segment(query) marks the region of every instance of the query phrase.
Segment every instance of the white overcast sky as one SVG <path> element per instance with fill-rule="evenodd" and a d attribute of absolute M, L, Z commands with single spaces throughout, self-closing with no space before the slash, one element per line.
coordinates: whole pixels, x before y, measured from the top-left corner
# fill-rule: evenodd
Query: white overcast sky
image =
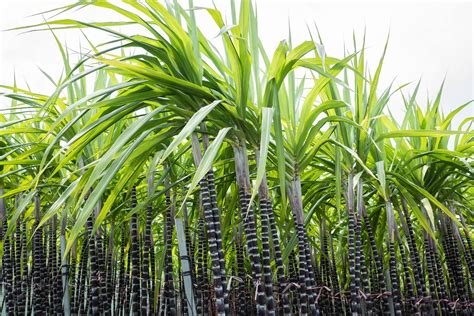
<path fill-rule="evenodd" d="M 257 0 L 259 23 L 259 34 L 267 51 L 271 54 L 281 40 L 287 38 L 289 22 L 291 26 L 293 44 L 309 39 L 308 26 L 314 30 L 314 21 L 319 26 L 328 56 L 343 57 L 344 45 L 351 48 L 353 30 L 360 41 L 365 27 L 367 34 L 367 57 L 370 68 L 374 71 L 387 36 L 390 30 L 390 42 L 382 77 L 381 87 L 387 86 L 394 78 L 397 85 L 409 82 L 414 82 L 405 92 L 411 92 L 417 80 L 422 79 L 419 102 L 424 101 L 428 95 L 434 97 L 445 75 L 446 81 L 441 107 L 446 112 L 474 98 L 473 67 L 473 5 L 470 1 L 350 1 Z M 40 32 L 22 34 L 18 32 L 0 32 L 0 84 L 12 84 L 14 71 L 19 85 L 24 87 L 27 82 L 33 91 L 49 92 L 54 88 L 44 77 L 38 67 L 57 79 L 62 70 L 61 58 L 50 32 Z M 43 22 L 41 16 L 27 17 L 30 15 L 73 2 L 61 0 L 0 0 L 0 29 Z M 102 20 L 118 20 L 117 16 L 105 10 L 94 9 L 75 13 L 73 18 L 85 21 Z M 72 49 L 78 51 L 79 42 L 88 47 L 80 32 L 62 31 L 57 33 L 62 42 Z M 197 11 L 197 20 L 202 30 L 212 39 L 219 31 L 204 11 Z M 390 105 L 390 109 L 398 116 L 402 115 L 402 105 L 396 96 Z M 231 24 L 228 4 L 228 0 L 215 1 L 218 8 L 227 13 L 228 23 Z M 107 39 L 104 35 L 88 31 L 87 35 L 95 42 L 102 42 Z M 455 122 L 459 122 L 465 117 L 474 115 L 474 105 L 464 111 Z M 212 0 L 194 0 L 194 6 L 212 6 Z M 187 9 L 188 0 L 179 1 Z M 5 99 L 0 104 L 5 105 Z"/>

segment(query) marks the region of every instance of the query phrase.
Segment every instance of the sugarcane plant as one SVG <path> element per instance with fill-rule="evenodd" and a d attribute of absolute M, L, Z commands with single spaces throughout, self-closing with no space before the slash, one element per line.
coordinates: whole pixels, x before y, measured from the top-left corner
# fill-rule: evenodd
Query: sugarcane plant
<path fill-rule="evenodd" d="M 116 3 L 100 0 L 76 3 L 43 13 L 52 16 L 43 23 L 11 29 L 51 32 L 61 54 L 65 72 L 57 79 L 43 73 L 54 85 L 54 92 L 46 94 L 19 87 L 17 83 L 0 85 L 5 106 L 0 113 L 0 164 L 1 310 L 8 315 L 470 315 L 474 313 L 474 254 L 472 245 L 474 193 L 474 148 L 473 117 L 464 117 L 456 127 L 452 121 L 473 103 L 469 101 L 446 114 L 442 112 L 442 85 L 435 98 L 419 104 L 419 85 L 380 86 L 385 55 L 390 52 L 388 38 L 374 73 L 367 68 L 365 38 L 353 40 L 353 50 L 336 57 L 327 55 L 321 33 L 308 31 L 308 40 L 295 45 L 290 36 L 268 55 L 259 37 L 256 5 L 249 0 L 230 1 L 231 22 L 217 8 L 183 7 L 177 2 L 127 1 Z M 89 46 L 76 60 L 57 34 L 81 28 Z M 124 20 L 107 22 L 85 22 L 66 17 L 76 10 L 110 10 Z M 197 12 L 209 14 L 219 35 L 212 40 L 198 27 Z M 88 29 L 107 34 L 112 40 L 96 44 L 86 36 Z M 392 100 L 394 94 L 402 95 L 400 104 Z"/>

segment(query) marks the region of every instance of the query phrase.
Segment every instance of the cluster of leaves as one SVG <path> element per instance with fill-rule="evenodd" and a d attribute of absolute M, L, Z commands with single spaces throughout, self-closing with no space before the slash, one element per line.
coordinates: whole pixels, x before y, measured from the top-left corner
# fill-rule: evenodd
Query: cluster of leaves
<path fill-rule="evenodd" d="M 324 221 L 332 238 L 340 275 L 346 274 L 348 243 L 348 210 L 355 210 L 359 217 L 366 208 L 379 251 L 403 227 L 404 219 L 391 208 L 400 209 L 404 200 L 416 230 L 425 232 L 436 242 L 443 233 L 443 224 L 447 219 L 470 237 L 472 230 L 474 186 L 472 117 L 464 119 L 456 130 L 452 128 L 452 119 L 472 102 L 467 103 L 445 116 L 440 109 L 442 87 L 434 100 L 429 100 L 422 106 L 417 101 L 418 84 L 409 97 L 401 94 L 402 87 L 380 87 L 379 83 L 387 44 L 373 75 L 366 67 L 364 38 L 361 46 L 341 58 L 327 56 L 321 36 L 293 46 L 291 38 L 280 43 L 273 55 L 267 55 L 259 38 L 255 8 L 249 0 L 242 0 L 238 11 L 232 1 L 232 25 L 226 24 L 220 11 L 214 8 L 192 8 L 189 12 L 176 3 L 163 5 L 156 1 L 125 1 L 119 4 L 98 0 L 78 3 L 57 9 L 62 13 L 75 9 L 111 10 L 124 18 L 124 22 L 84 22 L 68 19 L 51 20 L 26 29 L 52 31 L 75 28 L 100 30 L 112 36 L 109 42 L 96 45 L 76 63 L 72 63 L 67 50 L 57 41 L 63 58 L 65 75 L 54 83 L 57 89 L 49 96 L 12 86 L 3 86 L 3 96 L 11 99 L 11 106 L 0 113 L 0 197 L 2 201 L 2 219 L 10 224 L 5 234 L 12 234 L 19 220 L 26 221 L 30 229 L 33 224 L 33 199 L 37 191 L 41 193 L 42 210 L 39 228 L 56 216 L 63 218 L 67 214 L 67 241 L 63 256 L 75 249 L 82 238 L 87 220 L 94 216 L 94 231 L 129 221 L 138 214 L 140 230 L 144 229 L 147 205 L 153 205 L 153 232 L 157 257 L 164 257 L 163 236 L 165 192 L 173 192 L 176 217 L 181 218 L 185 208 L 189 209 L 186 226 L 197 233 L 200 216 L 199 183 L 211 169 L 215 173 L 224 249 L 228 266 L 236 260 L 231 249 L 242 221 L 239 211 L 239 187 L 245 186 L 255 201 L 262 183 L 268 182 L 282 248 L 282 259 L 286 264 L 298 241 L 296 223 L 304 222 L 310 248 L 321 251 Z M 215 48 L 197 26 L 195 10 L 206 10 L 219 29 L 223 50 Z M 211 139 L 199 164 L 195 164 L 192 153 L 192 133 L 198 133 Z M 404 118 L 395 119 L 387 105 L 395 92 L 403 95 Z M 234 155 L 236 148 L 243 148 L 248 158 L 248 178 L 240 182 L 236 173 L 241 162 Z M 144 32 L 129 35 L 116 27 L 130 24 L 140 26 Z M 139 205 L 130 208 L 130 191 L 136 185 Z M 341 288 L 348 288 L 351 278 L 344 278 Z"/>

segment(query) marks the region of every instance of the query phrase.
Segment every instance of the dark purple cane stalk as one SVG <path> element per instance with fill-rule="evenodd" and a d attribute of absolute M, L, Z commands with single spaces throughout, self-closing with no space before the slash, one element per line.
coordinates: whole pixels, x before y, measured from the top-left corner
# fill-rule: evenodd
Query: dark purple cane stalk
<path fill-rule="evenodd" d="M 432 315 L 437 309 L 436 303 L 437 299 L 437 296 L 435 288 L 436 288 L 434 277 L 434 262 L 432 257 L 432 253 L 428 238 L 426 231 L 423 231 L 423 244 L 424 246 L 426 274 L 428 279 L 429 291 L 428 295 L 425 297 L 426 303 L 426 308 Z M 425 213 L 426 215 L 426 210 Z"/>
<path fill-rule="evenodd" d="M 246 297 L 246 291 L 245 284 L 246 278 L 244 260 L 244 256 L 243 249 L 241 232 L 237 232 L 236 249 L 237 272 L 237 276 L 240 278 L 240 282 L 238 283 L 237 292 L 236 302 L 237 308 L 237 314 L 241 315 L 245 315 L 247 311 L 248 307 L 248 303 Z"/>
<path fill-rule="evenodd" d="M 365 295 L 367 293 L 368 285 L 363 281 L 367 281 L 367 273 L 363 271 L 365 266 L 364 263 L 364 256 L 361 243 L 361 226 L 359 214 L 356 218 L 355 236 L 355 240 L 356 246 L 355 245 L 356 252 L 355 257 L 356 255 L 356 283 L 359 290 L 359 295 L 358 314 L 362 315 L 362 306 L 366 306 Z M 365 276 L 365 280 L 363 279 Z"/>
<path fill-rule="evenodd" d="M 261 257 L 259 252 L 254 207 L 250 203 L 251 194 L 250 193 L 250 185 L 249 166 L 246 145 L 244 140 L 240 140 L 239 145 L 233 145 L 236 177 L 239 191 L 239 198 L 241 213 L 241 218 L 244 224 L 243 226 L 246 239 L 247 252 L 250 260 L 253 281 L 256 293 L 256 308 L 258 316 L 265 315 L 266 311 L 266 299 L 262 275 Z"/>
<path fill-rule="evenodd" d="M 12 247 L 11 236 L 4 236 L 3 252 L 4 250 L 2 261 L 2 268 L 4 292 L 6 308 L 7 315 L 15 315 L 15 300 L 13 279 L 14 277 L 14 271 L 13 267 L 14 263 L 12 258 L 13 254 Z M 4 219 L 3 228 L 4 232 L 6 232 L 8 228 L 6 219 Z"/>
<path fill-rule="evenodd" d="M 349 268 L 350 284 L 351 308 L 351 312 L 352 316 L 357 316 L 360 309 L 359 291 L 358 290 L 357 275 L 358 273 L 356 269 L 357 268 L 356 261 L 357 263 L 356 252 L 356 228 L 357 222 L 356 215 L 353 208 L 354 204 L 353 180 L 352 175 L 349 175 L 347 187 L 347 198 L 348 218 L 349 216 L 348 225 L 348 254 Z"/>
<path fill-rule="evenodd" d="M 397 227 L 395 227 L 395 234 L 402 262 L 403 270 L 404 274 L 405 296 L 405 300 L 403 305 L 403 309 L 404 313 L 408 313 L 411 314 L 416 312 L 415 306 L 416 300 L 414 293 L 413 284 L 411 280 L 411 276 L 409 270 L 408 261 L 405 252 L 404 246 Z"/>
<path fill-rule="evenodd" d="M 0 177 L 0 239 L 2 242 L 4 238 L 4 234 L 6 234 L 6 232 L 4 228 L 4 224 L 7 220 L 6 207 L 5 198 L 2 196 L 5 194 L 4 185 L 4 179 Z M 1 170 L 3 171 L 3 165 L 0 169 Z"/>
<path fill-rule="evenodd" d="M 131 277 L 132 281 L 131 292 L 131 313 L 134 315 L 138 315 L 140 312 L 140 249 L 140 245 L 138 235 L 138 220 L 137 215 L 138 214 L 134 213 L 131 218 L 130 234 L 131 240 L 130 238 L 131 248 L 130 250 L 131 254 Z M 136 186 L 132 187 L 131 200 L 131 204 L 132 210 L 137 207 Z"/>
<path fill-rule="evenodd" d="M 361 314 L 363 313 L 362 309 L 364 309 L 364 313 L 366 313 L 370 316 L 373 315 L 372 307 L 373 303 L 372 301 L 371 294 L 367 295 L 369 291 L 369 281 L 365 255 L 364 251 L 362 248 L 362 223 L 361 221 L 367 214 L 365 206 L 363 191 L 363 182 L 361 178 L 359 178 L 357 188 L 357 214 L 356 237 L 356 269 L 359 273 L 358 280 L 358 285 L 360 289 L 361 293 L 360 297 L 361 301 L 359 313 Z M 370 224 L 365 226 L 370 228 L 370 233 L 372 233 L 371 229 Z M 368 233 L 369 238 L 373 237 Z"/>
<path fill-rule="evenodd" d="M 51 268 L 52 266 L 52 259 L 51 239 L 50 237 L 51 227 L 48 228 L 46 224 L 45 226 L 43 240 L 44 253 L 43 254 L 45 263 L 44 264 L 44 271 L 46 272 L 44 275 L 45 299 L 46 305 L 45 309 L 47 314 L 49 315 L 53 314 L 54 309 L 53 308 L 53 300 L 54 302 L 52 283 L 53 285 Z"/>
<path fill-rule="evenodd" d="M 15 249 L 15 283 L 14 281 L 15 289 L 14 289 L 16 300 L 16 309 L 17 315 L 24 315 L 25 311 L 25 295 L 23 292 L 23 282 L 24 270 L 22 254 L 23 254 L 22 233 L 26 234 L 26 231 L 22 231 L 22 224 L 18 218 L 17 222 L 14 247 Z"/>
<path fill-rule="evenodd" d="M 225 315 L 225 306 L 224 293 L 222 281 L 221 270 L 215 230 L 213 213 L 206 180 L 202 179 L 200 183 L 201 187 L 201 199 L 204 211 L 209 242 L 209 249 L 211 257 L 211 264 L 213 275 L 213 279 L 214 289 L 216 297 L 215 307 L 216 311 L 219 315 Z"/>
<path fill-rule="evenodd" d="M 306 281 L 308 292 L 308 306 L 310 310 L 311 315 L 316 316 L 320 314 L 318 303 L 316 299 L 317 295 L 316 282 L 314 281 L 318 278 L 315 275 L 315 270 L 313 266 L 313 260 L 311 256 L 311 250 L 310 248 L 306 230 L 304 231 L 303 239 L 304 237 L 305 250 L 307 270 L 309 281 L 309 283 L 307 279 Z M 303 228 L 304 229 L 304 225 Z"/>
<path fill-rule="evenodd" d="M 115 307 L 115 314 L 121 314 L 122 308 L 125 303 L 124 301 L 126 300 L 125 293 L 126 271 L 126 266 L 125 243 L 126 245 L 125 238 L 125 227 L 122 223 L 121 232 L 120 257 L 120 262 L 118 274 L 117 289 L 117 294 L 116 301 L 117 303 Z"/>
<path fill-rule="evenodd" d="M 371 283 L 371 291 L 375 293 L 381 293 L 385 292 L 386 287 L 383 272 L 383 266 L 382 257 L 377 248 L 375 237 L 374 233 L 371 226 L 365 206 L 363 194 L 362 192 L 363 188 L 362 189 L 363 184 L 361 179 L 359 179 L 359 185 L 358 200 L 359 214 L 361 214 L 367 234 L 370 246 L 372 259 L 374 264 L 375 269 L 375 273 Z M 367 299 L 366 304 L 371 307 L 368 312 L 368 314 L 373 314 L 378 312 L 377 305 L 381 305 L 373 301 L 371 296 L 369 295 Z M 373 309 L 373 312 L 369 311 Z"/>
<path fill-rule="evenodd" d="M 389 267 L 391 286 L 391 290 L 392 294 L 391 294 L 393 301 L 393 307 L 395 315 L 402 315 L 400 301 L 399 280 L 396 268 L 396 262 L 394 246 L 394 242 L 390 241 L 388 246 L 389 250 L 390 258 L 390 269 Z"/>
<path fill-rule="evenodd" d="M 115 223 L 112 221 L 110 225 L 110 229 L 107 240 L 106 259 L 105 283 L 106 301 L 104 305 L 104 315 L 112 315 L 112 303 L 114 300 L 115 275 L 116 269 L 116 265 L 114 259 L 114 253 L 115 231 Z M 104 239 L 104 245 L 106 244 Z"/>
<path fill-rule="evenodd" d="M 453 236 L 455 240 L 455 246 L 458 251 L 458 255 L 457 259 L 458 269 L 459 276 L 463 283 L 458 284 L 458 287 L 462 287 L 461 304 L 462 304 L 461 309 L 464 314 L 469 314 L 474 312 L 474 309 L 472 304 L 469 303 L 473 301 L 473 294 L 471 291 L 472 287 L 470 286 L 472 282 L 469 282 L 470 278 L 469 277 L 470 272 L 469 269 L 470 265 L 468 256 L 466 256 L 467 250 L 461 235 L 459 231 L 459 227 L 451 220 L 451 227 L 453 231 Z M 466 269 L 463 269 L 463 264 L 462 259 L 463 257 L 467 260 L 465 260 L 466 266 L 465 264 Z M 461 257 L 461 252 L 465 255 Z"/>
<path fill-rule="evenodd" d="M 209 313 L 211 302 L 210 288 L 208 272 L 208 257 L 209 249 L 208 245 L 209 245 L 207 234 L 205 230 L 205 224 L 203 221 L 202 225 L 203 233 L 203 237 L 201 240 L 203 264 L 202 279 L 203 284 L 202 288 L 203 298 L 203 315 L 208 315 Z"/>
<path fill-rule="evenodd" d="M 264 287 L 264 282 L 262 282 L 262 269 L 260 256 L 258 248 L 258 241 L 256 233 L 256 228 L 253 208 L 249 206 L 250 200 L 250 194 L 245 193 L 243 189 L 239 189 L 241 208 L 241 213 L 244 223 L 244 230 L 246 235 L 247 251 L 250 259 L 254 284 L 256 291 L 256 307 L 258 316 L 264 315 L 266 312 L 266 299 Z"/>
<path fill-rule="evenodd" d="M 166 315 L 176 315 L 176 305 L 173 275 L 172 250 L 173 219 L 172 219 L 174 215 L 171 203 L 170 194 L 168 189 L 165 196 L 166 208 L 165 231 L 164 237 L 165 239 L 165 281 L 163 293 L 166 309 Z"/>
<path fill-rule="evenodd" d="M 100 315 L 100 289 L 98 275 L 99 273 L 98 268 L 99 270 L 98 262 L 96 245 L 95 241 L 95 237 L 92 233 L 93 225 L 92 220 L 92 216 L 90 216 L 87 221 L 86 227 L 87 226 L 89 241 L 89 247 L 90 269 L 90 303 L 91 313 L 93 316 Z"/>
<path fill-rule="evenodd" d="M 464 234 L 464 240 L 460 234 L 459 238 L 462 242 L 464 246 L 465 251 L 464 252 L 465 260 L 467 264 L 469 271 L 471 279 L 474 279 L 474 251 L 471 240 L 470 234 L 463 215 L 461 209 L 460 211 L 459 208 L 457 213 L 460 217 L 463 230 Z"/>
<path fill-rule="evenodd" d="M 12 236 L 6 236 L 8 228 L 8 223 L 5 199 L 2 196 L 0 199 L 0 228 L 2 232 L 1 236 L 3 241 L 2 273 L 3 293 L 3 299 L 2 306 L 6 304 L 6 311 L 7 315 L 13 315 L 15 312 L 15 288 L 14 279 L 15 275 L 14 270 L 15 258 L 13 234 Z M 0 196 L 4 195 L 4 190 L 3 177 L 0 180 Z"/>
<path fill-rule="evenodd" d="M 76 276 L 76 283 L 74 289 L 74 296 L 73 305 L 71 313 L 74 315 L 82 315 L 85 310 L 83 299 L 86 292 L 87 268 L 88 257 L 89 251 L 89 239 L 88 234 L 86 229 L 84 236 L 81 248 L 78 266 Z"/>
<path fill-rule="evenodd" d="M 195 274 L 197 284 L 196 288 L 197 298 L 197 309 L 198 315 L 202 315 L 207 314 L 208 307 L 207 306 L 208 298 L 204 296 L 204 288 L 207 282 L 206 277 L 206 272 L 204 268 L 205 254 L 204 249 L 204 245 L 207 241 L 205 239 L 205 224 L 203 219 L 199 216 L 198 225 L 198 246 L 195 259 L 196 265 L 196 276 Z"/>
<path fill-rule="evenodd" d="M 142 301 L 141 304 L 142 310 L 142 314 L 145 313 L 145 315 L 150 311 L 151 305 L 150 303 L 152 299 L 151 293 L 150 280 L 150 259 L 151 239 L 151 235 L 152 209 L 151 205 L 147 205 L 147 209 L 144 238 L 143 247 L 142 273 L 142 290 L 141 297 Z"/>
<path fill-rule="evenodd" d="M 412 264 L 417 294 L 418 297 L 422 297 L 426 291 L 425 287 L 424 276 L 423 272 L 421 268 L 422 267 L 418 249 L 417 249 L 414 235 L 415 236 L 408 210 L 405 199 L 401 198 L 401 203 L 403 212 L 405 219 L 406 224 L 408 233 L 408 243 L 410 256 L 410 260 Z"/>
<path fill-rule="evenodd" d="M 23 222 L 17 224 L 22 226 L 20 232 L 20 241 L 17 240 L 17 247 L 19 241 L 20 254 L 19 258 L 17 255 L 17 260 L 20 260 L 20 269 L 18 274 L 20 278 L 19 287 L 17 294 L 18 300 L 18 307 L 19 305 L 18 314 L 19 316 L 24 315 L 28 310 L 28 302 L 27 298 L 28 292 L 28 260 L 27 237 L 27 229 L 26 222 L 23 217 Z"/>
<path fill-rule="evenodd" d="M 349 286 L 351 294 L 351 313 L 353 316 L 358 315 L 359 307 L 359 293 L 357 285 L 356 259 L 355 252 L 355 220 L 353 215 L 349 214 L 349 237 L 348 242 L 349 248 L 348 252 L 349 262 L 349 266 L 350 286 Z"/>
<path fill-rule="evenodd" d="M 271 235 L 270 213 L 272 210 L 268 208 L 270 204 L 269 197 L 269 193 L 266 178 L 265 175 L 259 187 L 261 230 L 262 252 L 263 278 L 265 289 L 266 301 L 267 315 L 276 315 L 275 298 L 274 300 L 272 271 L 270 264 L 271 259 L 270 254 L 270 241 Z"/>
<path fill-rule="evenodd" d="M 126 315 L 130 315 L 130 296 L 132 284 L 131 271 L 131 261 L 132 263 L 131 256 L 131 250 L 130 248 L 127 254 L 127 263 L 125 273 L 125 278 L 123 288 L 124 286 L 124 314 Z"/>
<path fill-rule="evenodd" d="M 298 284 L 299 276 L 297 269 L 298 266 L 296 250 L 292 250 L 289 256 L 288 269 L 288 283 L 291 284 Z M 293 314 L 298 314 L 299 312 L 298 308 L 299 304 L 299 295 L 296 295 L 296 291 L 292 291 L 296 288 L 292 285 L 291 305 Z"/>
<path fill-rule="evenodd" d="M 272 271 L 270 265 L 270 246 L 269 239 L 270 235 L 269 230 L 268 207 L 268 200 L 264 197 L 260 197 L 260 210 L 262 233 L 261 232 L 262 246 L 262 253 L 263 273 L 263 277 L 265 289 L 266 301 L 267 315 L 275 315 L 275 303 L 273 295 L 273 288 Z"/>
<path fill-rule="evenodd" d="M 218 252 L 219 254 L 219 262 L 221 270 L 222 283 L 224 286 L 224 296 L 226 307 L 226 313 L 229 313 L 229 304 L 227 296 L 227 292 L 225 286 L 226 282 L 225 261 L 225 255 L 223 251 L 222 235 L 220 217 L 220 211 L 217 204 L 217 196 L 216 192 L 214 172 L 212 168 L 211 168 L 206 176 L 212 209 L 213 218 L 213 222 L 215 230 L 215 234 Z M 202 136 L 203 148 L 205 152 L 209 146 L 209 140 L 208 136 L 206 132 L 206 127 L 204 123 L 201 126 L 203 130 Z"/>
<path fill-rule="evenodd" d="M 300 313 L 303 315 L 307 315 L 308 311 L 313 315 L 319 314 L 319 309 L 316 302 L 316 298 L 315 279 L 307 236 L 304 226 L 303 206 L 302 201 L 301 182 L 297 171 L 295 174 L 288 189 L 290 206 L 295 224 L 297 235 L 297 241 L 299 264 L 299 284 L 300 306 Z"/>
<path fill-rule="evenodd" d="M 214 287 L 214 292 L 216 297 L 215 304 L 216 313 L 219 315 L 224 315 L 229 308 L 227 301 L 227 295 L 225 289 L 225 266 L 223 259 L 222 244 L 220 226 L 219 211 L 217 207 L 217 202 L 213 203 L 212 198 L 215 198 L 215 188 L 212 189 L 212 193 L 213 197 L 211 198 L 211 191 L 207 177 L 200 180 L 201 205 L 202 205 L 204 211 L 204 215 L 207 231 L 211 261 L 212 278 Z M 193 134 L 192 139 L 192 152 L 195 166 L 198 167 L 201 162 L 202 154 L 198 138 L 196 134 Z M 213 175 L 210 180 L 214 181 Z"/>
<path fill-rule="evenodd" d="M 435 245 L 434 245 L 433 250 L 434 260 L 435 264 L 435 268 L 437 277 L 436 278 L 438 285 L 438 291 L 440 302 L 440 307 L 442 316 L 443 315 L 447 315 L 448 313 L 447 307 L 447 302 L 449 298 L 447 294 L 445 279 L 441 264 L 440 258 L 438 252 Z"/>
<path fill-rule="evenodd" d="M 45 273 L 44 249 L 43 246 L 43 228 L 38 228 L 40 221 L 40 203 L 39 192 L 35 196 L 35 222 L 34 227 L 35 233 L 33 237 L 33 264 L 32 271 L 33 275 L 32 292 L 33 296 L 32 303 L 34 314 L 39 316 L 46 315 L 47 300 L 45 296 L 46 290 L 44 277 Z"/>
<path fill-rule="evenodd" d="M 342 312 L 341 303 L 342 305 L 342 300 L 341 289 L 339 285 L 339 281 L 337 273 L 337 269 L 334 250 L 333 242 L 332 237 L 330 238 L 331 244 L 331 261 L 332 265 L 331 274 L 331 280 L 332 288 L 334 293 L 335 309 L 335 314 L 339 316 Z"/>
<path fill-rule="evenodd" d="M 50 223 L 50 248 L 48 264 L 50 268 L 51 278 L 50 288 L 52 300 L 52 305 L 51 303 L 53 313 L 60 315 L 63 313 L 62 304 L 62 297 L 63 297 L 61 281 L 61 276 L 58 263 L 57 240 L 57 216 L 54 216 Z"/>
<path fill-rule="evenodd" d="M 453 229 L 453 224 L 452 220 L 448 217 L 444 215 L 445 225 L 445 236 L 447 245 L 448 261 L 449 266 L 448 267 L 451 272 L 453 282 L 454 296 L 454 300 L 460 299 L 458 300 L 462 303 L 460 304 L 465 305 L 467 301 L 466 294 L 466 288 L 464 279 L 460 252 L 456 241 L 454 236 Z M 461 309 L 461 306 L 458 307 Z"/>
<path fill-rule="evenodd" d="M 309 273 L 307 270 L 307 265 L 305 249 L 304 240 L 304 230 L 301 224 L 296 224 L 297 233 L 298 239 L 298 254 L 299 254 L 298 258 L 299 264 L 298 268 L 299 272 L 299 293 L 300 315 L 308 315 L 308 300 L 307 285 L 310 281 L 309 280 Z"/>
<path fill-rule="evenodd" d="M 289 305 L 288 295 L 283 292 L 286 287 L 282 257 L 281 253 L 280 242 L 278 234 L 274 215 L 267 182 L 266 174 L 264 174 L 259 189 L 259 194 L 262 205 L 262 200 L 266 202 L 264 208 L 266 214 L 265 223 L 263 222 L 264 217 L 262 212 L 262 242 L 264 233 L 269 235 L 269 240 L 271 238 L 275 260 L 277 281 L 279 283 L 274 292 L 274 294 L 272 289 L 272 297 L 269 297 L 270 289 L 266 289 L 267 301 L 267 309 L 269 304 L 275 304 L 275 297 L 277 300 L 276 312 L 280 314 L 288 315 L 291 313 L 291 309 Z M 259 152 L 257 149 L 254 156 L 259 157 Z M 262 244 L 263 251 L 267 251 L 265 249 Z M 268 282 L 265 281 L 266 288 Z M 269 227 L 269 231 L 266 226 L 267 224 Z"/>
<path fill-rule="evenodd" d="M 106 277 L 106 271 L 104 243 L 105 243 L 103 235 L 99 229 L 94 237 L 96 240 L 97 258 L 98 258 L 97 262 L 98 266 L 97 276 L 99 289 L 99 312 L 102 316 L 104 314 L 104 310 L 107 309 L 107 300 Z"/>
<path fill-rule="evenodd" d="M 397 270 L 395 252 L 394 244 L 395 240 L 395 219 L 392 204 L 390 200 L 386 200 L 385 204 L 387 219 L 388 242 L 389 256 L 389 273 L 391 289 L 391 296 L 393 303 L 393 312 L 397 315 L 401 315 L 401 308 L 400 287 L 398 275 Z"/>
<path fill-rule="evenodd" d="M 220 211 L 217 204 L 217 195 L 215 187 L 215 183 L 214 174 L 212 169 L 208 172 L 207 176 L 209 195 L 212 209 L 213 223 L 218 253 L 219 255 L 219 263 L 221 271 L 221 275 L 223 287 L 226 313 L 229 313 L 229 309 L 228 294 L 225 286 L 227 282 L 226 280 L 225 259 L 225 255 L 223 252 L 222 233 L 221 229 L 220 216 Z M 203 136 L 203 140 L 207 138 Z"/>
<path fill-rule="evenodd" d="M 188 258 L 190 267 L 194 267 L 195 267 L 194 260 L 194 254 L 195 252 L 194 243 L 191 235 L 189 226 L 190 226 L 187 209 L 186 206 L 183 209 L 184 231 L 185 236 L 186 240 L 186 248 L 188 249 L 189 253 Z M 191 275 L 190 275 L 192 283 L 193 284 L 195 284 L 196 280 L 195 275 L 195 270 L 196 269 L 192 268 L 190 270 Z"/>
<path fill-rule="evenodd" d="M 320 246 L 321 250 L 320 252 L 321 256 L 320 263 L 320 274 L 321 282 L 318 282 L 318 286 L 325 289 L 324 287 L 331 288 L 331 270 L 329 256 L 328 246 L 328 242 L 326 222 L 325 218 L 322 218 L 320 226 Z M 321 290 L 320 300 L 321 311 L 325 314 L 331 314 L 333 309 L 332 302 L 329 296 L 334 293 L 329 293 L 325 290 Z"/>
<path fill-rule="evenodd" d="M 351 306 L 350 301 L 346 300 L 347 296 L 347 294 L 345 290 L 344 289 L 345 284 L 347 284 L 347 277 L 349 272 L 348 269 L 348 264 L 349 258 L 348 260 L 347 252 L 343 251 L 341 254 L 341 286 L 341 294 L 340 296 L 343 304 L 342 304 L 344 315 L 349 314 L 350 314 L 350 310 Z M 349 294 L 350 296 L 350 291 Z"/>
<path fill-rule="evenodd" d="M 272 243 L 274 250 L 275 263 L 276 267 L 276 272 L 278 283 L 278 296 L 279 294 L 281 308 L 280 308 L 284 315 L 291 315 L 291 309 L 289 301 L 288 294 L 283 292 L 287 285 L 286 283 L 282 257 L 280 244 L 280 240 L 277 229 L 274 215 L 272 205 L 270 200 L 268 200 L 268 213 L 271 232 L 272 239 Z"/>
<path fill-rule="evenodd" d="M 366 256 L 361 245 L 360 254 L 360 258 L 361 266 L 360 264 L 361 286 L 361 290 L 363 294 L 360 296 L 364 296 L 363 301 L 365 305 L 364 308 L 368 315 L 373 315 L 373 305 L 372 298 L 369 292 L 370 292 L 369 278 L 368 273 L 366 262 Z M 359 223 L 358 227 L 361 228 L 361 226 Z"/>
<path fill-rule="evenodd" d="M 155 254 L 155 247 L 153 235 L 152 233 L 150 236 L 150 242 L 149 240 L 150 246 L 149 250 L 150 254 L 150 268 L 151 272 L 150 285 L 150 305 L 152 315 L 156 314 L 156 310 L 155 297 L 157 293 L 156 290 L 156 275 Z"/>

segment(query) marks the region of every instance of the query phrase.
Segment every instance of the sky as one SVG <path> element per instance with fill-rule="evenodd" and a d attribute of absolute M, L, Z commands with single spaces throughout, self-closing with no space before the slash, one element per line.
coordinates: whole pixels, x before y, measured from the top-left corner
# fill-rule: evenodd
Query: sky
<path fill-rule="evenodd" d="M 365 28 L 366 34 L 367 57 L 369 68 L 374 72 L 389 33 L 389 46 L 382 73 L 381 87 L 387 87 L 393 80 L 395 86 L 411 83 L 403 92 L 409 94 L 421 78 L 419 101 L 423 104 L 427 97 L 434 98 L 444 78 L 446 78 L 441 106 L 445 113 L 474 98 L 473 63 L 473 5 L 471 1 L 350 1 L 256 0 L 259 22 L 259 34 L 266 49 L 271 54 L 281 40 L 287 39 L 290 26 L 293 45 L 309 39 L 308 28 L 314 33 L 316 24 L 321 32 L 327 56 L 342 57 L 345 47 L 352 48 L 353 33 L 360 42 Z M 51 92 L 54 88 L 42 73 L 40 68 L 55 78 L 59 77 L 63 68 L 59 52 L 50 32 L 23 33 L 16 31 L 0 32 L 0 84 L 11 85 L 15 74 L 19 86 L 28 86 L 34 91 Z M 67 4 L 72 1 L 56 0 L 0 0 L 0 30 L 25 25 L 40 23 L 49 15 L 30 16 L 36 13 Z M 105 20 L 121 20 L 118 16 L 103 10 L 96 9 L 76 12 L 68 16 L 82 21 Z M 61 31 L 56 34 L 72 51 L 78 52 L 80 47 L 88 47 L 85 39 L 79 31 Z M 220 40 L 216 37 L 219 31 L 204 10 L 196 11 L 198 24 L 206 35 L 213 41 Z M 404 114 L 400 94 L 391 99 L 390 109 L 398 118 Z M 92 42 L 103 42 L 108 38 L 95 31 L 85 31 Z M 229 0 L 216 1 L 217 8 L 226 13 L 230 25 Z M 474 105 L 462 112 L 453 123 L 458 124 L 466 117 L 474 115 Z M 194 0 L 195 7 L 212 7 L 212 1 L 203 0 Z M 187 9 L 188 0 L 178 1 Z M 1 99 L 0 106 L 5 107 L 6 100 Z"/>

